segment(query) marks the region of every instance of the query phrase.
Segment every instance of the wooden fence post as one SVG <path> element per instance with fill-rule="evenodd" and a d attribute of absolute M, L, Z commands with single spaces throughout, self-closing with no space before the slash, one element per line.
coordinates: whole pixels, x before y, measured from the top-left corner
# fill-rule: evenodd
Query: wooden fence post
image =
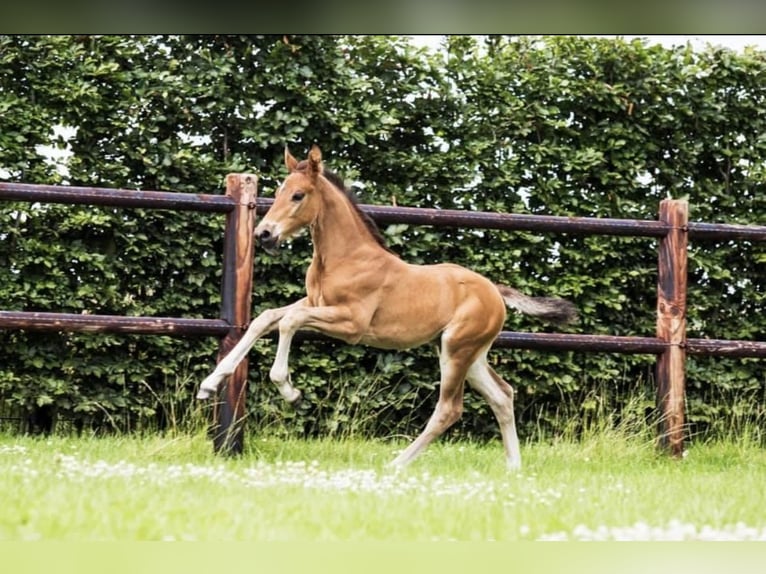
<path fill-rule="evenodd" d="M 684 431 L 686 335 L 687 261 L 688 227 L 688 203 L 684 200 L 665 199 L 660 204 L 659 220 L 669 227 L 667 235 L 661 239 L 659 250 L 658 272 L 657 337 L 666 342 L 666 350 L 659 355 L 656 369 L 657 385 L 657 403 L 661 415 L 660 428 L 660 445 L 668 450 L 672 456 L 680 457 L 683 453 Z"/>
<path fill-rule="evenodd" d="M 226 194 L 234 199 L 237 207 L 227 215 L 224 239 L 221 318 L 229 323 L 230 329 L 220 343 L 218 358 L 219 362 L 241 338 L 250 320 L 253 273 L 255 210 L 257 191 L 257 176 L 250 174 L 228 174 L 226 181 Z M 244 422 L 248 367 L 247 356 L 240 363 L 223 388 L 221 401 L 215 404 L 212 435 L 215 452 L 227 454 L 241 454 L 244 446 Z"/>

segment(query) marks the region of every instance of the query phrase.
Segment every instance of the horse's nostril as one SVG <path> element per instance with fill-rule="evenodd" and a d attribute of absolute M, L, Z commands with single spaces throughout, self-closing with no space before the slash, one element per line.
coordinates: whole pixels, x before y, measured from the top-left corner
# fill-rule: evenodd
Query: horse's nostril
<path fill-rule="evenodd" d="M 260 233 L 257 234 L 257 238 L 260 245 L 264 248 L 266 252 L 272 254 L 276 253 L 276 249 L 279 241 L 279 234 L 271 231 L 267 229 L 263 229 Z"/>

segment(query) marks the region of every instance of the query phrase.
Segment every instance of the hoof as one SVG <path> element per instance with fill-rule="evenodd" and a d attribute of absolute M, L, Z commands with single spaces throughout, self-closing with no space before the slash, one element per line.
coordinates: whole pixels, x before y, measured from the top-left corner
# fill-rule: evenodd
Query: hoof
<path fill-rule="evenodd" d="M 298 408 L 301 403 L 302 403 L 303 399 L 301 391 L 300 391 L 296 389 L 295 392 L 294 396 L 289 399 L 288 402 L 293 408 Z"/>
<path fill-rule="evenodd" d="M 228 375 L 213 372 L 201 382 L 196 398 L 202 400 L 208 399 L 215 395 L 222 383 Z"/>

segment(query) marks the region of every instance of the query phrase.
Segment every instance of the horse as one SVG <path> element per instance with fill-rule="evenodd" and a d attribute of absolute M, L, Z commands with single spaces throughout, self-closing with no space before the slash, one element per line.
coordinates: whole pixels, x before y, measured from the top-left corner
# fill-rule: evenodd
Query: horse
<path fill-rule="evenodd" d="M 462 416 L 465 381 L 488 402 L 499 424 L 507 465 L 513 471 L 521 468 L 521 458 L 514 414 L 514 389 L 488 365 L 487 353 L 506 320 L 506 306 L 557 325 L 575 321 L 578 311 L 570 301 L 556 297 L 530 297 L 508 286 L 496 284 L 478 273 L 456 264 L 415 265 L 407 263 L 389 250 L 372 219 L 359 208 L 339 176 L 324 167 L 320 148 L 313 144 L 305 160 L 299 161 L 285 148 L 285 164 L 288 174 L 276 191 L 273 204 L 253 232 L 266 253 L 275 254 L 281 244 L 308 226 L 314 255 L 305 276 L 306 297 L 283 307 L 266 310 L 252 321 L 241 339 L 201 384 L 196 398 L 205 400 L 214 394 L 223 380 L 230 375 L 259 337 L 278 329 L 278 347 L 269 375 L 286 401 L 296 404 L 302 393 L 292 385 L 288 363 L 292 338 L 299 329 L 316 331 L 349 344 L 362 344 L 383 349 L 408 349 L 439 339 L 440 386 L 436 407 L 422 432 L 390 463 L 395 467 L 405 467 Z"/>

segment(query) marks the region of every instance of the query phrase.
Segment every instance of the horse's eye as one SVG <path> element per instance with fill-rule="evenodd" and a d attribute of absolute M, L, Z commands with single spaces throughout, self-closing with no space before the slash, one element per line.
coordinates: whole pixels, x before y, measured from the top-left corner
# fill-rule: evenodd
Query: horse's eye
<path fill-rule="evenodd" d="M 305 193 L 301 191 L 297 192 L 295 192 L 292 196 L 291 200 L 295 202 L 299 202 L 304 198 L 305 194 Z"/>

